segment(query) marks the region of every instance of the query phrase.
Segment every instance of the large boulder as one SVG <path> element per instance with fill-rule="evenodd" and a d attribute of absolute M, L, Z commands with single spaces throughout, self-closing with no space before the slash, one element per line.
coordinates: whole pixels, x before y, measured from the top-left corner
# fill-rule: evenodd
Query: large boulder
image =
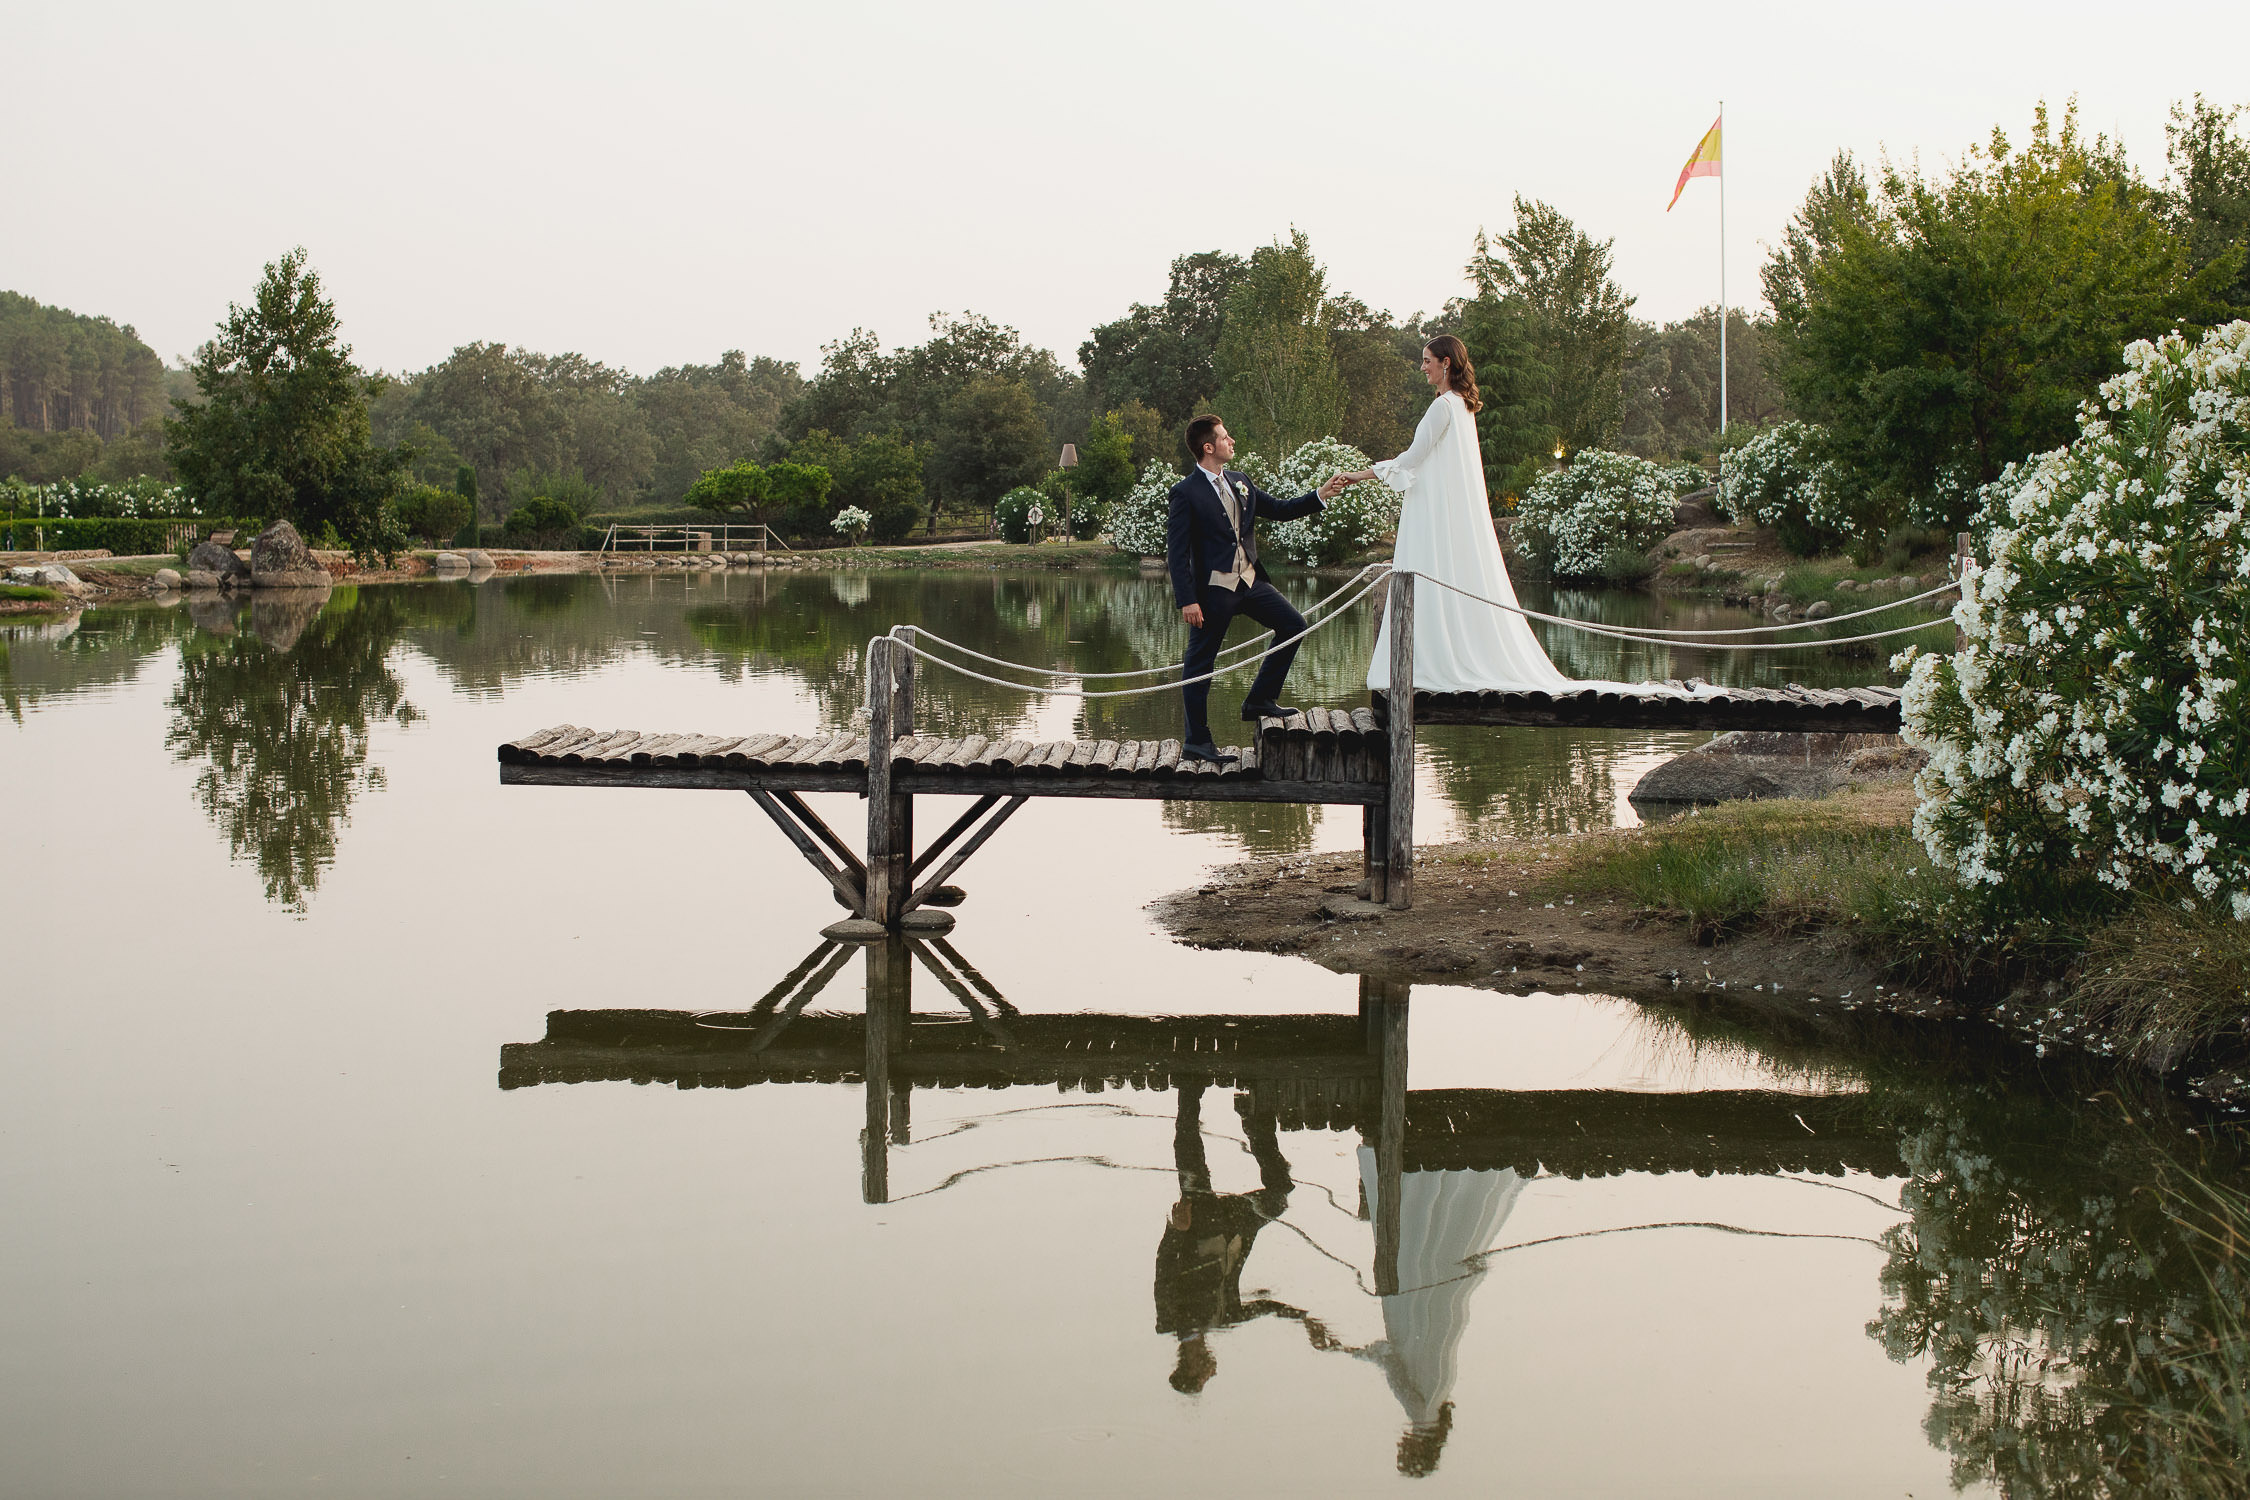
<path fill-rule="evenodd" d="M 179 571 L 169 568 L 160 568 L 152 577 L 152 586 L 159 591 L 166 592 L 175 591 L 181 587 L 182 577 Z"/>
<path fill-rule="evenodd" d="M 187 560 L 189 574 L 202 572 L 211 574 L 215 581 L 213 586 L 226 586 L 230 584 L 248 584 L 252 570 L 231 547 L 213 540 L 204 540 L 191 551 Z"/>
<path fill-rule="evenodd" d="M 327 588 L 333 581 L 294 527 L 286 520 L 274 522 L 252 542 L 250 571 L 252 585 L 259 588 Z"/>
<path fill-rule="evenodd" d="M 1854 776 L 1905 770 L 1899 739 L 1893 735 L 1738 731 L 1719 736 L 1650 770 L 1633 789 L 1629 799 L 1637 803 L 1699 803 L 1783 797 L 1817 798 L 1826 795 Z"/>
<path fill-rule="evenodd" d="M 190 568 L 184 576 L 184 586 L 187 590 L 199 592 L 219 590 L 221 586 L 220 576 L 211 570 L 202 568 Z"/>
<path fill-rule="evenodd" d="M 472 571 L 491 571 L 495 569 L 495 563 L 489 552 L 479 549 L 471 549 L 462 554 Z"/>

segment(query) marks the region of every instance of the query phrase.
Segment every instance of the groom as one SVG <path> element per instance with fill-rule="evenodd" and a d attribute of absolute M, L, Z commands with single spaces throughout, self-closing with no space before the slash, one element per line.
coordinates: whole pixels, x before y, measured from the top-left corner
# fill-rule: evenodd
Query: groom
<path fill-rule="evenodd" d="M 1276 646 L 1264 661 L 1240 713 L 1247 722 L 1291 712 L 1276 701 L 1306 622 L 1259 571 L 1254 524 L 1262 516 L 1281 522 L 1317 512 L 1343 487 L 1343 475 L 1333 476 L 1315 492 L 1281 502 L 1224 466 L 1236 447 L 1220 418 L 1203 414 L 1189 423 L 1185 444 L 1196 467 L 1169 491 L 1168 564 L 1175 599 L 1191 632 L 1183 666 L 1186 731 L 1182 755 L 1193 760 L 1222 761 L 1206 717 L 1211 682 L 1191 680 L 1211 672 L 1232 619 L 1240 615 L 1274 631 Z"/>

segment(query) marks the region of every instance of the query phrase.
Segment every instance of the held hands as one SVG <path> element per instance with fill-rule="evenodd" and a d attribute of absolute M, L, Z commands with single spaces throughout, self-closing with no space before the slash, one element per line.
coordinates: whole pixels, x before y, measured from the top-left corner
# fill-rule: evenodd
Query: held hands
<path fill-rule="evenodd" d="M 1332 476 L 1322 484 L 1318 492 L 1320 499 L 1325 503 L 1350 485 L 1374 479 L 1373 470 L 1341 472 Z"/>

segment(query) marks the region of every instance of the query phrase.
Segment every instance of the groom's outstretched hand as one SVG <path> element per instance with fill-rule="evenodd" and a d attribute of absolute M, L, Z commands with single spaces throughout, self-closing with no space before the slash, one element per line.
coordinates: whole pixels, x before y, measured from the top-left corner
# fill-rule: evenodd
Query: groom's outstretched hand
<path fill-rule="evenodd" d="M 1344 489 L 1351 481 L 1351 477 L 1345 473 L 1339 473 L 1329 477 L 1319 488 L 1318 495 L 1323 503 L 1332 499 Z"/>

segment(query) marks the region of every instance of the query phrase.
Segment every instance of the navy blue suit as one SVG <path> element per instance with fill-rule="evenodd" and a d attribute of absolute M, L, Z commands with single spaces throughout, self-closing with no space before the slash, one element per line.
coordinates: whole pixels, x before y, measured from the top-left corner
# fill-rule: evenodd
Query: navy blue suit
<path fill-rule="evenodd" d="M 1241 521 L 1239 537 L 1206 471 L 1198 467 L 1170 490 L 1167 547 L 1168 568 L 1177 607 L 1201 604 L 1205 624 L 1191 628 L 1182 677 L 1189 680 L 1210 673 L 1232 620 L 1240 614 L 1275 632 L 1278 648 L 1266 657 L 1245 701 L 1275 702 L 1305 626 L 1303 618 L 1257 569 L 1256 521 L 1261 518 L 1284 522 L 1325 508 L 1316 492 L 1285 501 L 1270 496 L 1236 471 L 1224 471 L 1223 480 L 1236 495 Z M 1183 688 L 1188 743 L 1212 743 L 1207 714 L 1210 682 L 1187 682 Z M 1255 583 L 1229 590 L 1210 584 L 1213 572 L 1232 572 L 1238 539 L 1252 566 Z"/>

